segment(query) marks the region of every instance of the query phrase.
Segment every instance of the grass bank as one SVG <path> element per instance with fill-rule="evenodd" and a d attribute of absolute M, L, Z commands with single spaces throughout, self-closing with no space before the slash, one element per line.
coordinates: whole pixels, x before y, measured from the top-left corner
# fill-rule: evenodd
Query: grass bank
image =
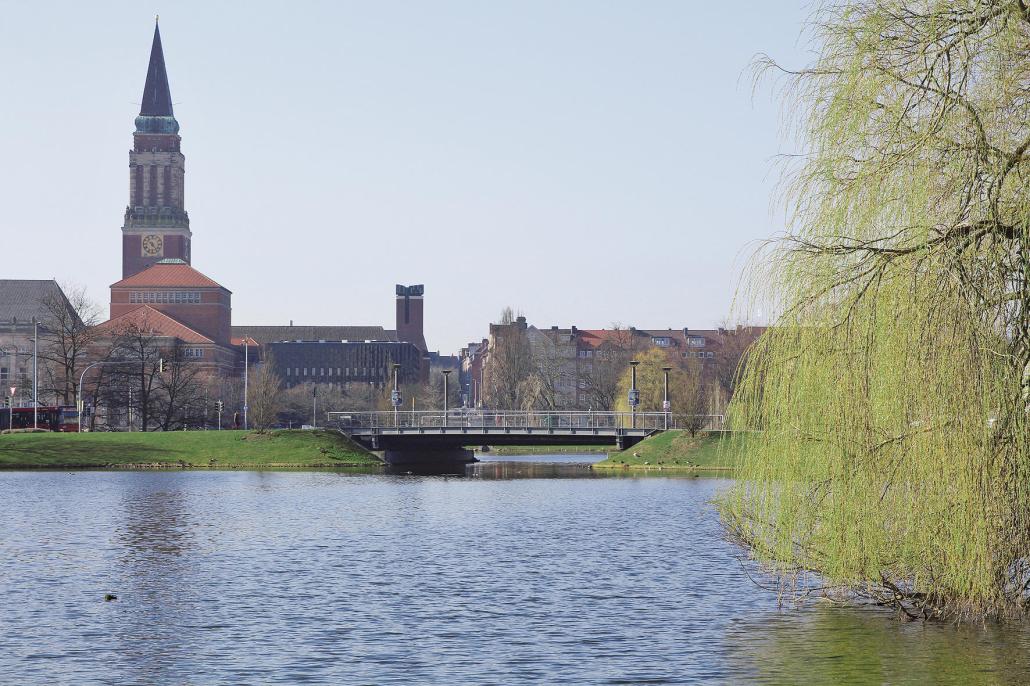
<path fill-rule="evenodd" d="M 690 436 L 688 431 L 670 430 L 644 440 L 628 450 L 610 453 L 606 459 L 591 466 L 596 469 L 657 470 L 674 470 L 694 472 L 731 472 L 734 468 L 732 452 L 726 449 L 729 438 L 723 434 Z"/>
<path fill-rule="evenodd" d="M 0 468 L 190 468 L 241 469 L 357 466 L 380 465 L 382 460 L 341 434 L 331 431 L 280 430 L 267 432 L 224 431 L 92 433 L 31 433 L 0 436 Z"/>

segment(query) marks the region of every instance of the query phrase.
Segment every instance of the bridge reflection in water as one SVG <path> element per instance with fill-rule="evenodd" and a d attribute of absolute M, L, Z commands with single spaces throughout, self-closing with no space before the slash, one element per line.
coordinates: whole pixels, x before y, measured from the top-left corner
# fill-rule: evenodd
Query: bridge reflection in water
<path fill-rule="evenodd" d="M 410 412 L 330 412 L 327 422 L 370 450 L 383 451 L 387 462 L 395 464 L 414 464 L 436 461 L 475 461 L 467 446 L 495 445 L 550 446 L 577 445 L 610 445 L 620 450 L 627 448 L 647 437 L 670 427 L 670 413 L 598 412 L 493 412 L 456 410 L 451 412 L 432 411 Z"/>

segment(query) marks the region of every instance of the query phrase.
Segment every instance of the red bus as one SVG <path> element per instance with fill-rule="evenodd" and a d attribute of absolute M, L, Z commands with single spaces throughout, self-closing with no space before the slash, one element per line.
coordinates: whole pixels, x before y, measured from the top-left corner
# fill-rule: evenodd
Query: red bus
<path fill-rule="evenodd" d="M 78 432 L 78 413 L 75 406 L 41 406 L 36 409 L 36 426 L 41 429 L 57 432 Z M 33 408 L 29 407 L 19 408 L 0 408 L 0 430 L 10 429 L 13 420 L 13 429 L 29 429 L 33 427 Z"/>

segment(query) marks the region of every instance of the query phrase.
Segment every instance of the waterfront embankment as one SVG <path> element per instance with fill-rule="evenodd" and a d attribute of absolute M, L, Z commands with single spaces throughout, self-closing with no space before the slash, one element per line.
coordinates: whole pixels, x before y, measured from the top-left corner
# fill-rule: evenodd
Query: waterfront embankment
<path fill-rule="evenodd" d="M 688 431 L 670 430 L 648 438 L 624 451 L 610 453 L 607 459 L 592 465 L 593 469 L 616 470 L 669 470 L 691 472 L 703 471 L 717 473 L 732 472 L 734 468 L 733 451 L 728 450 L 728 434 L 700 434 L 692 437 Z"/>
<path fill-rule="evenodd" d="M 51 433 L 27 433 L 0 436 L 0 469 L 71 468 L 118 468 L 141 469 L 194 468 L 211 469 L 320 468 L 355 466 L 377 466 L 383 464 L 379 458 L 338 432 L 321 430 L 278 430 L 265 432 L 234 431 Z"/>

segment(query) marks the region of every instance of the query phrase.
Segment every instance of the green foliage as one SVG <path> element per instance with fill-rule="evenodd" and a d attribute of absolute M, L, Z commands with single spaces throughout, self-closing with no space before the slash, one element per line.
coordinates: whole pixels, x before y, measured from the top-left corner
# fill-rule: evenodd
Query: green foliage
<path fill-rule="evenodd" d="M 664 398 L 664 376 L 663 367 L 672 367 L 669 379 L 670 389 L 669 394 L 676 412 L 688 412 L 692 406 L 690 399 L 696 395 L 701 385 L 700 366 L 686 368 L 681 365 L 671 363 L 668 355 L 660 348 L 650 348 L 637 354 L 634 358 L 640 363 L 637 367 L 637 388 L 640 393 L 640 404 L 636 410 L 642 412 L 661 412 Z M 629 412 L 628 393 L 631 385 L 632 373 L 628 365 L 619 379 L 616 403 L 616 411 Z"/>
<path fill-rule="evenodd" d="M 776 243 L 751 279 L 753 299 L 769 298 L 782 315 L 754 349 L 731 408 L 733 427 L 763 432 L 738 450 L 738 485 L 721 504 L 727 522 L 759 559 L 788 576 L 812 570 L 840 591 L 866 594 L 913 616 L 994 616 L 1025 612 L 1030 578 L 1030 449 L 1028 445 L 1030 223 L 1030 101 L 1024 95 L 1030 72 L 1030 15 L 1021 2 L 913 2 L 870 0 L 828 5 L 816 16 L 814 32 L 822 54 L 813 68 L 795 74 L 791 93 L 808 148 L 787 175 L 791 233 Z"/>

